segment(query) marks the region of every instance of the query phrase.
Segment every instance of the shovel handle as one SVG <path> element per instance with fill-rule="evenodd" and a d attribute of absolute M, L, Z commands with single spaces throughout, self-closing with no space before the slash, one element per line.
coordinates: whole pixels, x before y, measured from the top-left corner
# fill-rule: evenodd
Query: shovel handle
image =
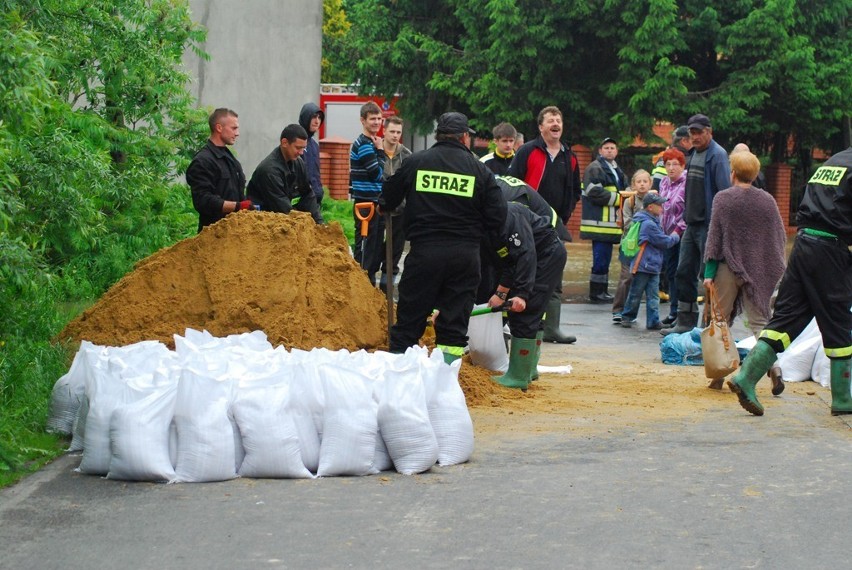
<path fill-rule="evenodd" d="M 497 307 L 488 307 L 472 310 L 470 317 L 497 312 L 501 312 L 505 310 L 510 310 L 512 306 L 511 302 L 507 302 Z"/>
<path fill-rule="evenodd" d="M 375 203 L 371 202 L 354 203 L 354 210 L 356 218 L 361 221 L 360 230 L 360 234 L 362 238 L 367 236 L 368 232 L 368 225 L 375 213 Z"/>

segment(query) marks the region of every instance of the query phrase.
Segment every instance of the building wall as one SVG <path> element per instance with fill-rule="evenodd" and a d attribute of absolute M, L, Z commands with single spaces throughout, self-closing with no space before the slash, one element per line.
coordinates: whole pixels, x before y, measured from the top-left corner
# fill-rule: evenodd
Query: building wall
<path fill-rule="evenodd" d="M 240 122 L 240 136 L 233 149 L 249 178 L 258 163 L 278 144 L 280 132 L 286 124 L 298 122 L 298 113 L 305 102 L 319 102 L 322 42 L 322 0 L 189 0 L 194 20 L 208 29 L 207 41 L 201 48 L 211 56 L 208 62 L 189 52 L 183 60 L 195 79 L 191 87 L 200 107 L 226 107 L 237 111 Z"/>

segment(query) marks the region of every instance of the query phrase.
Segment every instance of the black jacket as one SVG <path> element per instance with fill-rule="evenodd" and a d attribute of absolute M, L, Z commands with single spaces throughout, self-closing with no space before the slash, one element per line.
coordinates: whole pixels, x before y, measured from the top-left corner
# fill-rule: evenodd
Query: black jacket
<path fill-rule="evenodd" d="M 227 147 L 218 147 L 208 140 L 206 145 L 196 154 L 190 164 L 186 174 L 186 180 L 191 189 L 193 205 L 199 214 L 198 231 L 226 216 L 222 211 L 224 201 L 240 202 L 246 198 L 244 192 L 246 180 L 242 167 Z"/>
<path fill-rule="evenodd" d="M 553 208 L 564 224 L 568 222 L 571 215 L 580 199 L 582 190 L 578 159 L 567 144 L 563 144 L 561 150 L 555 160 L 550 161 L 545 141 L 540 136 L 521 146 L 516 153 L 508 170 L 509 175 L 521 179 L 538 191 Z"/>
<path fill-rule="evenodd" d="M 496 235 L 500 230 L 506 218 L 506 203 L 492 173 L 463 145 L 454 141 L 439 141 L 429 149 L 414 154 L 405 161 L 393 176 L 384 182 L 379 203 L 383 211 L 392 211 L 405 199 L 406 205 L 403 219 L 406 238 L 412 243 L 465 243 L 478 248 L 483 234 L 487 232 Z"/>
<path fill-rule="evenodd" d="M 320 173 L 320 150 L 318 142 L 314 138 L 315 133 L 310 131 L 310 125 L 312 117 L 322 111 L 316 103 L 306 103 L 301 109 L 299 117 L 299 123 L 305 130 L 308 134 L 307 146 L 303 157 L 307 170 L 308 179 L 318 202 L 322 200 L 323 196 L 323 188 Z"/>
<path fill-rule="evenodd" d="M 799 228 L 809 228 L 827 232 L 835 235 L 848 245 L 852 245 L 852 147 L 834 155 L 818 168 L 808 182 L 805 192 L 797 212 L 796 223 Z"/>
<path fill-rule="evenodd" d="M 260 205 L 261 210 L 283 213 L 288 213 L 293 209 L 310 213 L 317 223 L 322 223 L 316 198 L 309 183 L 304 162 L 301 158 L 286 162 L 281 152 L 280 147 L 276 147 L 258 166 L 254 172 L 248 186 L 248 195 L 253 202 Z"/>

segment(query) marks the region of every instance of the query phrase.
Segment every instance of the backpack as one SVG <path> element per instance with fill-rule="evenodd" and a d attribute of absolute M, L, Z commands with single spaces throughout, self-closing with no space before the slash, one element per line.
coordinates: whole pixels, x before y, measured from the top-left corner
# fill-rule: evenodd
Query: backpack
<path fill-rule="evenodd" d="M 639 237 L 641 221 L 636 221 L 634 220 L 621 242 L 621 252 L 627 257 L 631 258 L 636 256 L 640 250 Z"/>

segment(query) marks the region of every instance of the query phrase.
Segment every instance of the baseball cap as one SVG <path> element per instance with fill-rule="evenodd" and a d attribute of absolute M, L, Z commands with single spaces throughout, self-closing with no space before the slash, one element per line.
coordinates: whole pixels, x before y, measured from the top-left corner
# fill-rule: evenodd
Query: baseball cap
<path fill-rule="evenodd" d="M 468 127 L 468 118 L 463 113 L 457 112 L 449 112 L 441 115 L 437 122 L 436 132 L 440 134 L 462 134 L 467 133 L 476 135 L 476 131 Z"/>
<path fill-rule="evenodd" d="M 668 199 L 655 192 L 649 192 L 644 196 L 643 201 L 643 206 L 646 207 L 652 204 L 664 204 Z"/>
<path fill-rule="evenodd" d="M 690 117 L 687 123 L 689 129 L 694 129 L 703 130 L 707 128 L 711 128 L 711 124 L 709 118 L 705 115 L 701 114 L 697 114 Z"/>
<path fill-rule="evenodd" d="M 673 139 L 681 139 L 689 137 L 689 133 L 687 125 L 683 125 L 678 127 L 677 127 L 673 134 Z"/>
<path fill-rule="evenodd" d="M 607 137 L 602 140 L 602 141 L 599 146 L 600 147 L 601 147 L 605 144 L 610 143 L 616 144 L 617 146 L 617 141 L 611 137 Z"/>

